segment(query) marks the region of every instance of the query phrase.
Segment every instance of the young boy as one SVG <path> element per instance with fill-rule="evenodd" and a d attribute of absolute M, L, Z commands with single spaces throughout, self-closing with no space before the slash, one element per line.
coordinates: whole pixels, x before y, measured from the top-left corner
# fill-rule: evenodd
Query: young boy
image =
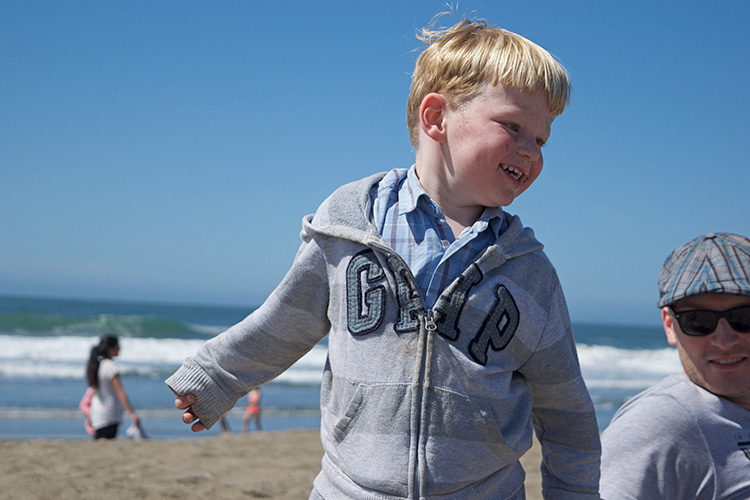
<path fill-rule="evenodd" d="M 430 44 L 417 61 L 408 106 L 408 122 L 417 162 L 412 168 L 381 173 L 337 189 L 303 224 L 303 243 L 287 276 L 261 307 L 236 326 L 208 342 L 167 381 L 193 431 L 211 427 L 243 394 L 279 375 L 328 334 L 329 351 L 321 388 L 321 433 L 325 456 L 310 498 L 409 499 L 431 498 L 524 499 L 524 472 L 518 459 L 530 448 L 534 428 L 544 450 L 543 483 L 545 498 L 598 498 L 600 441 L 593 406 L 581 376 L 566 305 L 556 274 L 531 229 L 501 210 L 531 185 L 542 169 L 541 147 L 549 138 L 552 121 L 567 105 L 570 84 L 565 69 L 543 49 L 520 36 L 476 22 L 464 21 L 444 31 L 423 30 L 422 39 Z"/>

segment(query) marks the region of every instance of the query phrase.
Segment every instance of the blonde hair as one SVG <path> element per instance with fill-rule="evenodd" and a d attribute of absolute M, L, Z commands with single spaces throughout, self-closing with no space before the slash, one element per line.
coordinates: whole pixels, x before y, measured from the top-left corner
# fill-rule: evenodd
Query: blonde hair
<path fill-rule="evenodd" d="M 549 52 L 524 37 L 509 31 L 493 27 L 485 21 L 471 21 L 466 18 L 454 26 L 446 29 L 433 29 L 437 16 L 428 27 L 421 30 L 416 36 L 428 45 L 418 58 L 412 78 L 412 84 L 407 105 L 407 122 L 412 146 L 418 148 L 419 126 L 419 111 L 422 101 L 427 94 L 434 92 L 443 95 L 450 106 L 455 108 L 475 97 L 482 85 L 486 83 L 533 93 L 543 89 L 547 96 L 547 107 L 554 116 L 560 115 L 568 104 L 571 87 L 567 71 Z"/>

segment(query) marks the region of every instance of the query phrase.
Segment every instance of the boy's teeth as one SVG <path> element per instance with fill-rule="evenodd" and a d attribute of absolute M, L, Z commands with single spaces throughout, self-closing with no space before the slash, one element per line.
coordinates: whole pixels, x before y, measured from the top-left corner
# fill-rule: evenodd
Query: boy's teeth
<path fill-rule="evenodd" d="M 522 175 L 521 171 L 511 166 L 503 164 L 501 164 L 501 168 L 505 171 L 511 174 L 516 180 L 520 179 Z"/>

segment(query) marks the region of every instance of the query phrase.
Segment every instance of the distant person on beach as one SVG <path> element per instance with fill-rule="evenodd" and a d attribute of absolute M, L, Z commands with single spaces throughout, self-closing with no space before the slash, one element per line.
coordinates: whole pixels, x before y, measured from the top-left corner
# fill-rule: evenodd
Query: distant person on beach
<path fill-rule="evenodd" d="M 140 428 L 140 421 L 128 398 L 121 380 L 118 368 L 112 359 L 119 354 L 119 344 L 117 336 L 102 336 L 98 345 L 91 349 L 90 356 L 87 366 L 86 375 L 89 386 L 94 388 L 94 393 L 91 398 L 89 414 L 90 425 L 94 430 L 94 439 L 114 439 L 117 435 L 118 427 L 121 422 L 123 408 L 127 410 L 135 428 Z"/>
<path fill-rule="evenodd" d="M 393 169 L 338 188 L 315 212 L 303 219 L 302 244 L 286 277 L 260 308 L 229 330 L 206 342 L 167 382 L 193 431 L 210 428 L 248 391 L 277 377 L 328 335 L 328 354 L 321 387 L 321 434 L 325 455 L 310 498 L 325 498 L 524 498 L 524 470 L 518 459 L 531 447 L 534 429 L 544 449 L 543 486 L 547 498 L 598 499 L 600 440 L 593 404 L 581 375 L 568 312 L 557 274 L 531 230 L 503 209 L 534 182 L 543 168 L 542 148 L 550 137 L 552 121 L 567 107 L 570 89 L 567 71 L 546 50 L 518 35 L 480 21 L 462 20 L 450 28 L 436 28 L 437 19 L 418 37 L 428 45 L 416 61 L 406 118 L 417 160 L 411 168 Z M 368 111 L 379 104 L 363 93 L 359 108 L 364 133 L 368 133 Z"/>
<path fill-rule="evenodd" d="M 260 388 L 254 388 L 248 395 L 248 402 L 243 417 L 243 423 L 242 432 L 248 432 L 250 420 L 255 421 L 256 430 L 258 431 L 262 430 L 261 421 L 261 407 L 260 402 L 262 393 Z"/>
<path fill-rule="evenodd" d="M 673 251 L 666 260 L 658 279 L 661 316 L 668 343 L 676 347 L 685 372 L 669 377 L 631 399 L 621 407 L 602 436 L 603 447 L 601 493 L 605 500 L 646 499 L 750 499 L 750 238 L 728 233 L 710 233 L 692 240 Z"/>
<path fill-rule="evenodd" d="M 220 418 L 219 422 L 221 427 L 221 432 L 224 433 L 230 433 L 231 431 L 230 427 L 229 427 L 226 415 L 224 415 Z"/>

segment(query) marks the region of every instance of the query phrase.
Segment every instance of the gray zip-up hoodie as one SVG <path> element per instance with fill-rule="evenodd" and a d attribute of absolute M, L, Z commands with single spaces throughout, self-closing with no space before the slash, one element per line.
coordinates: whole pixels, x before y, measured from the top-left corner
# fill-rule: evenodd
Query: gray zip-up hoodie
<path fill-rule="evenodd" d="M 315 480 L 315 492 L 326 499 L 499 499 L 522 498 L 524 472 L 518 460 L 532 443 L 532 423 L 543 448 L 542 476 L 545 499 L 597 499 L 598 493 L 600 443 L 594 409 L 580 373 L 567 309 L 556 273 L 530 229 L 523 227 L 518 217 L 510 217 L 509 226 L 441 295 L 432 309 L 428 311 L 406 262 L 384 243 L 371 220 L 370 188 L 384 176 L 379 174 L 338 188 L 313 215 L 303 218 L 302 244 L 287 276 L 261 307 L 227 331 L 205 343 L 166 383 L 177 392 L 195 394 L 194 412 L 208 428 L 250 390 L 278 376 L 328 334 L 328 356 L 321 387 L 321 436 L 325 454 L 320 475 Z"/>

